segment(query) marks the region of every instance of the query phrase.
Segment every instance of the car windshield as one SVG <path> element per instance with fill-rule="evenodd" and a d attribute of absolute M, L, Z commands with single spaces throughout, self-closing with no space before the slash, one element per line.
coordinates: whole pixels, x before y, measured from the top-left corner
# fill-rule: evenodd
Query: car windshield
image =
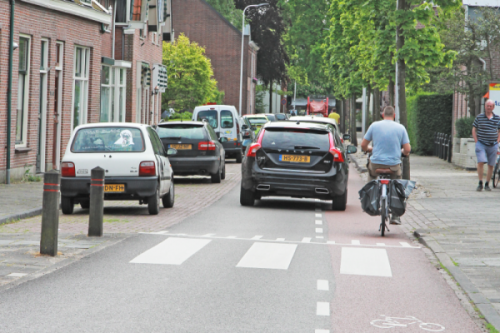
<path fill-rule="evenodd" d="M 287 120 L 287 118 L 285 114 L 276 114 L 276 118 L 279 120 Z"/>
<path fill-rule="evenodd" d="M 187 139 L 197 139 L 201 140 L 206 139 L 206 132 L 201 124 L 173 124 L 171 125 L 164 125 L 158 126 L 158 134 L 161 139 L 170 139 L 174 140 Z"/>
<path fill-rule="evenodd" d="M 262 148 L 281 149 L 316 149 L 325 151 L 329 151 L 329 139 L 328 132 L 320 132 L 301 129 L 281 128 L 268 128 L 264 134 L 262 142 Z"/>
<path fill-rule="evenodd" d="M 247 118 L 251 125 L 260 125 L 264 124 L 268 122 L 268 119 L 263 117 L 261 118 Z"/>
<path fill-rule="evenodd" d="M 205 120 L 208 121 L 211 127 L 215 129 L 218 128 L 218 114 L 216 110 L 208 110 L 204 111 L 200 111 L 198 114 L 197 119 L 199 121 Z"/>
<path fill-rule="evenodd" d="M 267 117 L 269 121 L 273 122 L 276 121 L 276 118 L 274 114 L 270 115 L 266 115 L 266 117 Z"/>
<path fill-rule="evenodd" d="M 85 128 L 79 129 L 75 136 L 71 149 L 71 151 L 77 153 L 88 152 L 90 153 L 106 151 L 117 152 L 139 152 L 145 150 L 144 140 L 140 129 L 128 127 L 95 127 L 91 128 Z"/>

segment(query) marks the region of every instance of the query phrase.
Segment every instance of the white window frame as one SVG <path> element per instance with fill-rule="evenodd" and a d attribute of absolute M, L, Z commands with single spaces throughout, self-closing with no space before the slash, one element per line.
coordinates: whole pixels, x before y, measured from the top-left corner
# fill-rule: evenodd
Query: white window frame
<path fill-rule="evenodd" d="M 39 133 L 38 137 L 40 141 L 38 144 L 40 148 L 40 169 L 36 171 L 45 172 L 46 152 L 46 146 L 47 116 L 47 104 L 48 98 L 47 93 L 48 89 L 47 87 L 48 83 L 49 63 L 49 40 L 46 38 L 42 38 L 40 44 L 40 45 L 45 44 L 44 50 L 40 57 L 40 81 L 39 102 L 39 109 L 40 125 L 39 129 L 42 133 Z"/>
<path fill-rule="evenodd" d="M 88 94 L 89 76 L 90 54 L 90 48 L 76 45 L 74 49 L 73 73 L 73 77 L 71 113 L 71 129 L 73 130 L 76 126 L 87 123 Z M 81 102 L 80 108 L 79 121 L 76 125 L 74 117 L 75 111 L 74 112 L 75 104 L 74 106 L 76 95 L 76 89 L 75 89 L 77 80 L 82 82 L 83 89 L 81 89 L 79 98 Z M 80 62 L 85 64 L 85 69 L 80 77 L 76 76 L 77 52 L 78 49 L 81 49 L 82 61 Z"/>
<path fill-rule="evenodd" d="M 16 122 L 15 143 L 15 147 L 27 147 L 27 139 L 28 125 L 29 105 L 30 85 L 31 55 L 31 46 L 32 40 L 31 36 L 27 35 L 20 34 L 19 39 L 23 38 L 28 40 L 27 52 L 26 61 L 26 72 L 24 82 L 24 96 L 20 98 L 22 98 L 23 107 L 22 128 L 21 138 L 19 142 L 17 140 L 17 124 L 19 108 L 18 107 L 20 99 L 18 95 L 18 101 L 16 107 Z M 18 88 L 18 94 L 21 93 Z M 19 73 L 18 78 L 19 80 Z"/>
<path fill-rule="evenodd" d="M 101 82 L 101 93 L 102 91 L 102 87 L 110 88 L 110 95 L 108 108 L 109 112 L 109 122 L 126 122 L 126 73 L 127 67 L 119 67 L 106 65 L 102 64 L 101 67 L 108 67 L 110 72 L 110 77 L 108 85 Z M 102 123 L 102 103 L 101 108 L 100 120 Z M 121 78 L 120 74 L 124 74 L 122 80 L 120 80 Z M 123 93 L 120 97 L 120 89 Z M 102 93 L 101 96 L 102 99 Z"/>
<path fill-rule="evenodd" d="M 56 150 L 55 148 L 56 154 L 55 158 L 56 164 L 52 168 L 56 170 L 60 170 L 60 165 L 61 155 L 60 157 L 61 149 L 61 130 L 62 126 L 61 121 L 62 120 L 61 116 L 62 112 L 63 84 L 63 75 L 64 53 L 64 42 L 60 41 L 56 41 L 56 53 L 57 51 L 57 45 L 59 45 L 59 63 L 56 62 L 55 66 L 55 70 L 59 72 L 58 92 L 57 101 L 58 99 L 57 112 L 57 127 L 55 130 L 57 131 Z M 57 55 L 56 60 L 57 62 Z"/>
<path fill-rule="evenodd" d="M 109 65 L 101 64 L 101 70 L 105 67 L 108 68 L 109 72 L 109 80 L 107 84 L 106 84 L 102 82 L 103 74 L 101 71 L 101 90 L 100 99 L 101 97 L 100 109 L 100 122 L 105 122 L 103 119 L 102 91 L 103 87 L 109 89 L 109 98 L 107 108 L 108 108 L 107 113 L 108 111 L 108 119 L 107 121 L 111 122 L 113 118 L 112 109 L 113 104 L 112 102 L 113 98 L 112 94 L 113 90 L 113 67 Z"/>

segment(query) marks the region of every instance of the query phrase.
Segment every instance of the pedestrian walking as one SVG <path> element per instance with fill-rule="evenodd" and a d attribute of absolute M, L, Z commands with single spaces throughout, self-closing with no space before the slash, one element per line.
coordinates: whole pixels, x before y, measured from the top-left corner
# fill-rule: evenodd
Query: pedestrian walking
<path fill-rule="evenodd" d="M 489 182 L 492 176 L 494 165 L 495 167 L 499 141 L 500 143 L 500 116 L 493 113 L 495 106 L 495 102 L 489 98 L 485 104 L 485 113 L 477 116 L 473 124 L 472 133 L 475 143 L 475 149 L 477 160 L 477 167 L 479 182 L 477 189 L 477 191 L 483 191 L 483 182 L 484 164 L 487 163 L 488 167 L 486 181 L 484 184 L 484 191 L 490 191 Z"/>
<path fill-rule="evenodd" d="M 328 117 L 334 119 L 338 125 L 339 122 L 340 116 L 336 111 L 336 108 L 333 108 L 332 112 L 328 115 Z"/>

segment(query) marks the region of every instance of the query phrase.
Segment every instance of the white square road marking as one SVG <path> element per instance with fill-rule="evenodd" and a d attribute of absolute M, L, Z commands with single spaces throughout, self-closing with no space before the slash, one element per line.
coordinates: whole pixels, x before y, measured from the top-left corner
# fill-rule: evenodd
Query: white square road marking
<path fill-rule="evenodd" d="M 330 316 L 330 304 L 327 302 L 317 302 L 317 309 L 316 314 L 319 316 Z"/>
<path fill-rule="evenodd" d="M 362 248 L 342 247 L 340 273 L 342 274 L 361 275 L 387 277 L 392 277 L 392 273 L 386 249 L 368 248 Z"/>
<path fill-rule="evenodd" d="M 330 333 L 330 330 L 320 329 L 315 329 L 315 333 Z"/>
<path fill-rule="evenodd" d="M 302 243 L 310 243 L 311 242 L 311 238 L 307 237 L 305 237 L 302 239 Z"/>
<path fill-rule="evenodd" d="M 409 243 L 405 242 L 400 242 L 400 244 L 404 247 L 411 247 L 411 245 Z"/>
<path fill-rule="evenodd" d="M 320 225 L 324 224 L 323 223 L 322 220 L 317 220 L 316 219 L 315 224 Z"/>
<path fill-rule="evenodd" d="M 203 239 L 194 239 L 170 237 L 164 241 L 144 252 L 129 262 L 132 263 L 155 264 L 162 264 L 181 265 L 186 260 L 212 241 L 211 240 Z"/>
<path fill-rule="evenodd" d="M 272 269 L 280 269 L 287 270 L 296 250 L 297 244 L 260 243 L 257 242 L 252 245 L 235 267 L 257 268 Z"/>
<path fill-rule="evenodd" d="M 360 241 L 358 240 L 352 240 L 351 243 L 353 245 L 360 245 Z"/>
<path fill-rule="evenodd" d="M 316 212 L 315 217 L 317 218 L 321 218 L 322 216 L 322 214 L 317 214 Z"/>
<path fill-rule="evenodd" d="M 251 238 L 253 240 L 257 240 L 262 238 L 264 236 L 261 235 L 257 235 Z"/>
<path fill-rule="evenodd" d="M 275 240 L 280 241 L 285 241 L 285 238 L 278 238 Z"/>
<path fill-rule="evenodd" d="M 330 290 L 329 289 L 329 285 L 328 280 L 317 280 L 317 290 L 326 291 Z"/>
<path fill-rule="evenodd" d="M 323 233 L 323 228 L 315 228 L 316 233 Z"/>
<path fill-rule="evenodd" d="M 377 246 L 385 246 L 385 243 L 376 243 Z"/>

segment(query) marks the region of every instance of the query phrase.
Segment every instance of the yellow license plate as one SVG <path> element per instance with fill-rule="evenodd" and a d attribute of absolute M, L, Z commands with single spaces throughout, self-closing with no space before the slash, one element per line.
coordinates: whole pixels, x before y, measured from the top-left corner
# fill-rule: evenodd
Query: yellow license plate
<path fill-rule="evenodd" d="M 124 184 L 106 184 L 105 187 L 105 192 L 115 192 L 113 193 L 119 192 L 123 192 L 125 191 L 125 187 Z"/>
<path fill-rule="evenodd" d="M 310 156 L 298 155 L 280 155 L 280 161 L 286 162 L 303 163 L 310 163 Z"/>
<path fill-rule="evenodd" d="M 192 149 L 192 145 L 190 144 L 170 144 L 170 148 L 173 148 L 179 150 L 190 150 Z"/>

